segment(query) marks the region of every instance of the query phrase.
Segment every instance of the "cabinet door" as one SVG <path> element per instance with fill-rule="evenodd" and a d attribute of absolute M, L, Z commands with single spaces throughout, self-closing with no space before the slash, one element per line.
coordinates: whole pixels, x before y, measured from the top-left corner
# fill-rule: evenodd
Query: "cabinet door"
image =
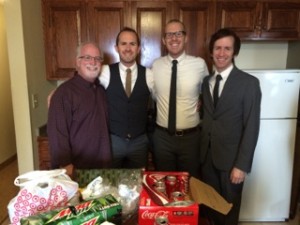
<path fill-rule="evenodd" d="M 229 28 L 235 31 L 239 36 L 243 40 L 250 40 L 258 38 L 260 36 L 261 32 L 262 15 L 261 10 L 261 3 L 254 1 L 245 2 L 233 1 L 228 1 L 224 2 L 217 2 L 216 13 L 216 18 L 217 29 L 222 28 Z"/>
<path fill-rule="evenodd" d="M 162 42 L 162 36 L 164 33 L 164 27 L 167 21 L 171 19 L 172 7 L 170 2 L 166 1 L 139 1 L 131 3 L 131 12 L 132 28 L 136 29 L 141 39 L 141 52 L 138 60 L 140 64 L 150 68 L 155 59 L 165 54 L 166 51 Z"/>
<path fill-rule="evenodd" d="M 117 35 L 121 29 L 125 26 L 130 26 L 125 18 L 128 16 L 128 2 L 118 1 L 97 1 L 93 2 L 88 2 L 88 12 L 89 36 L 90 40 L 94 41 L 99 44 L 101 49 L 104 54 L 104 63 L 109 64 L 114 63 L 119 61 L 119 57 L 114 47 L 115 45 Z"/>
<path fill-rule="evenodd" d="M 47 79 L 52 80 L 64 79 L 73 76 L 75 69 L 76 48 L 80 42 L 87 40 L 87 26 L 85 18 L 85 8 L 83 2 L 79 1 L 44 0 L 43 3 L 44 32 L 45 52 L 47 75 Z"/>
<path fill-rule="evenodd" d="M 191 55 L 203 57 L 201 58 L 205 59 L 210 65 L 209 58 L 208 47 L 207 45 L 211 34 L 215 31 L 214 26 L 215 28 L 215 22 L 212 15 L 213 11 L 214 3 L 210 2 L 187 2 L 181 1 L 176 4 L 175 10 L 175 14 L 177 14 L 179 19 L 185 24 L 188 37 L 188 41 L 186 47 L 186 52 Z"/>
<path fill-rule="evenodd" d="M 300 3 L 274 2 L 264 3 L 263 18 L 263 24 L 261 36 L 261 39 L 280 40 L 299 40 L 300 36 Z"/>

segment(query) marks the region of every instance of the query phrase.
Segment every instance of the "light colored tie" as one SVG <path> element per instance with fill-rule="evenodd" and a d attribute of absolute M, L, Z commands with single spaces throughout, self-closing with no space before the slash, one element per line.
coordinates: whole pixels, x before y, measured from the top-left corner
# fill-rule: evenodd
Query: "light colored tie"
<path fill-rule="evenodd" d="M 131 93 L 131 69 L 128 68 L 126 71 L 126 77 L 125 90 L 128 97 L 130 97 Z"/>

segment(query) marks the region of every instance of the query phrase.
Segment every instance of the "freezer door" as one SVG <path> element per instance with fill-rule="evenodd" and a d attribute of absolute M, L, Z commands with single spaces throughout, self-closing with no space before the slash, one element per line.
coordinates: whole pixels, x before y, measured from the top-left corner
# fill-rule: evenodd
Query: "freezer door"
<path fill-rule="evenodd" d="M 300 77 L 300 71 L 298 70 L 247 70 L 248 73 L 256 77 L 260 80 L 260 84 L 262 93 L 261 114 L 261 119 L 270 118 L 297 118 L 298 102 L 299 95 Z"/>
<path fill-rule="evenodd" d="M 289 217 L 289 211 L 291 191 L 293 163 L 295 143 L 296 121 L 295 119 L 291 119 L 287 120 L 261 120 L 261 125 L 258 143 L 256 148 L 251 172 L 246 178 L 244 186 L 240 216 L 240 221 L 283 221 Z"/>

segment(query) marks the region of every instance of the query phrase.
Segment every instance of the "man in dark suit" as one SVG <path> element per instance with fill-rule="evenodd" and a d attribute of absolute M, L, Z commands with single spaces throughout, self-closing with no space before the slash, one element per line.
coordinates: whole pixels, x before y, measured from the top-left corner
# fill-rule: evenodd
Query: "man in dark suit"
<path fill-rule="evenodd" d="M 202 109 L 203 115 L 201 141 L 201 171 L 203 181 L 215 188 L 227 201 L 233 203 L 233 208 L 226 216 L 209 209 L 208 214 L 213 221 L 215 225 L 237 225 L 238 223 L 243 185 L 246 174 L 250 172 L 259 131 L 260 119 L 260 114 L 261 92 L 258 79 L 238 69 L 234 63 L 234 58 L 238 55 L 240 48 L 240 39 L 234 32 L 228 29 L 221 29 L 212 35 L 209 46 L 209 50 L 214 63 L 215 72 L 204 79 L 202 87 Z"/>

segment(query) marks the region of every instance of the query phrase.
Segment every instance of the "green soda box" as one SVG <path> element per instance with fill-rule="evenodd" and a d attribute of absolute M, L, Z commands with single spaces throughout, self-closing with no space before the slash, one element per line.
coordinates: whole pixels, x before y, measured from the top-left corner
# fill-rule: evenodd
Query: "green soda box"
<path fill-rule="evenodd" d="M 93 200 L 83 202 L 79 204 L 73 206 L 65 207 L 61 209 L 57 209 L 36 215 L 31 216 L 21 219 L 21 225 L 99 225 L 104 222 L 107 221 L 117 225 L 122 225 L 122 207 L 118 201 L 110 194 Z"/>

